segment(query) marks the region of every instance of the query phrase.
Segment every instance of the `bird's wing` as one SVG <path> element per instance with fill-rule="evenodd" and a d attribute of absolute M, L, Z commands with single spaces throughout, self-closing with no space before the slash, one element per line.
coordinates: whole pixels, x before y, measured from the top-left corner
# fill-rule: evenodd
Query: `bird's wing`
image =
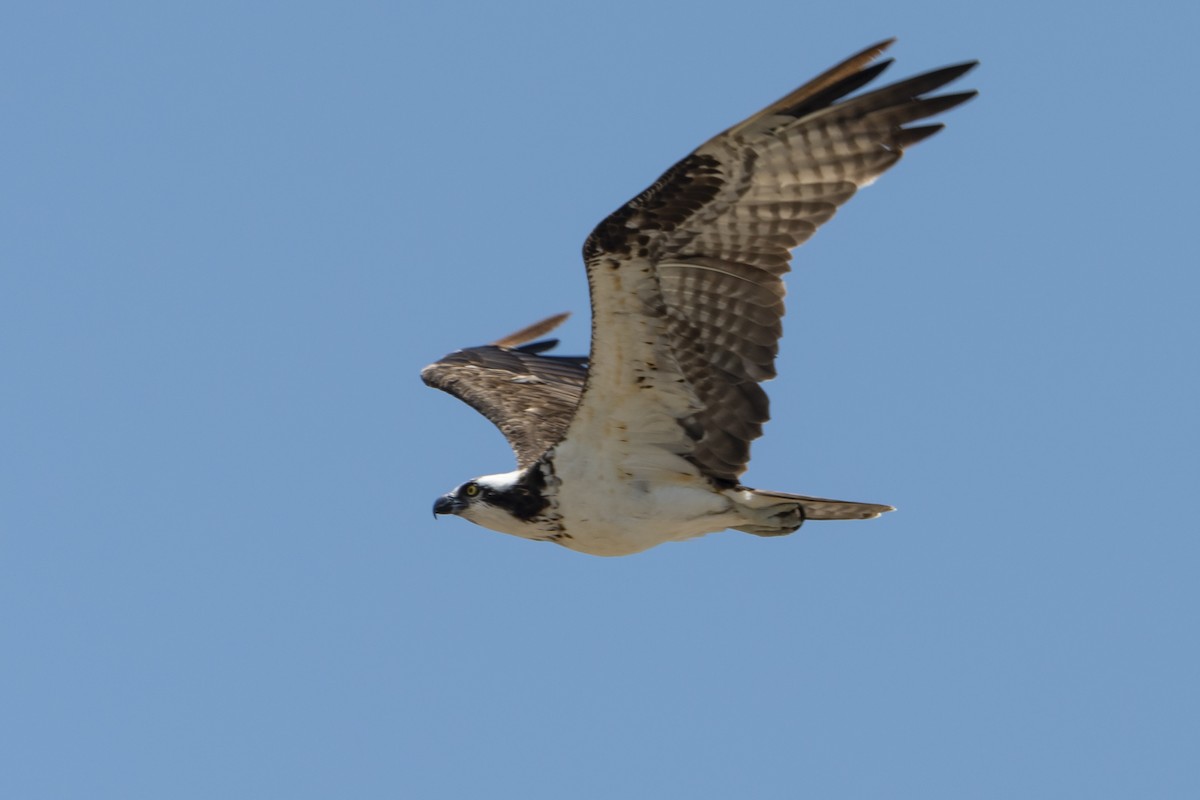
<path fill-rule="evenodd" d="M 497 426 L 512 446 L 520 468 L 529 465 L 563 436 L 577 405 L 587 374 L 586 357 L 550 356 L 541 354 L 557 345 L 557 339 L 525 344 L 531 339 L 541 336 L 558 326 L 568 315 L 560 314 L 537 323 L 488 345 L 463 349 L 450 354 L 423 369 L 420 375 L 426 384 L 452 394 L 477 410 Z"/>
<path fill-rule="evenodd" d="M 629 477 L 646 470 L 677 470 L 681 461 L 719 482 L 735 483 L 749 461 L 750 445 L 768 418 L 768 399 L 758 382 L 772 377 L 784 308 L 782 275 L 789 269 L 790 250 L 804 241 L 861 187 L 869 184 L 898 161 L 907 147 L 936 133 L 942 125 L 911 125 L 968 100 L 975 92 L 929 96 L 970 69 L 974 62 L 943 68 L 846 99 L 881 73 L 891 62 L 871 63 L 891 41 L 864 50 L 701 146 L 666 172 L 656 183 L 602 221 L 583 246 L 593 306 L 593 333 L 588 382 L 564 442 L 610 449 L 604 452 Z"/>

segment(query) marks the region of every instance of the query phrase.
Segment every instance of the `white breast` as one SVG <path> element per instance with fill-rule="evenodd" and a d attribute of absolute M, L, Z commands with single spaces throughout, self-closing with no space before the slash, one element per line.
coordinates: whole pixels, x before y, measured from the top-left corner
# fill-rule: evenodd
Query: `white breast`
<path fill-rule="evenodd" d="M 668 541 L 678 541 L 722 530 L 742 520 L 727 498 L 715 491 L 689 461 L 657 449 L 622 453 L 620 457 L 594 452 L 585 453 L 565 440 L 554 453 L 554 501 L 565 536 L 555 541 L 571 549 L 595 555 L 616 556 L 639 552 Z"/>

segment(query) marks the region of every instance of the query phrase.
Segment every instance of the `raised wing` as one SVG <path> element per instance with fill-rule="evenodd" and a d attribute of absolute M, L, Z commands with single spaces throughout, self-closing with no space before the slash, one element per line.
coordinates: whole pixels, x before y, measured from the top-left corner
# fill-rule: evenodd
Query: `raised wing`
<path fill-rule="evenodd" d="M 514 450 L 520 468 L 529 465 L 562 438 L 572 417 L 586 379 L 588 361 L 585 357 L 541 355 L 557 345 L 557 339 L 526 344 L 529 340 L 543 335 L 561 324 L 568 314 L 560 314 L 537 323 L 488 345 L 463 349 L 450 354 L 423 369 L 421 375 L 426 384 L 454 395 L 481 413 L 500 429 Z"/>
<path fill-rule="evenodd" d="M 627 442 L 606 452 L 626 474 L 636 476 L 639 470 L 678 470 L 682 461 L 719 482 L 735 484 L 749 461 L 750 442 L 759 436 L 769 415 L 768 399 L 758 382 L 773 377 L 784 306 L 783 274 L 789 270 L 790 250 L 809 238 L 858 188 L 869 184 L 899 160 L 905 148 L 939 131 L 942 125 L 910 125 L 968 100 L 975 92 L 928 96 L 974 67 L 974 62 L 944 68 L 846 99 L 881 73 L 891 62 L 870 63 L 891 44 L 890 40 L 866 49 L 709 141 L 667 171 L 655 184 L 608 217 L 594 230 L 584 246 L 594 314 L 589 382 L 566 438 L 583 443 Z"/>

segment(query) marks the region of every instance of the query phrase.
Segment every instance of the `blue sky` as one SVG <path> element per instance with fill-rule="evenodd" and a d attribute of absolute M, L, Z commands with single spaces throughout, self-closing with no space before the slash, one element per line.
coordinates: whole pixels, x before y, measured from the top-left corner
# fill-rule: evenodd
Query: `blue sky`
<path fill-rule="evenodd" d="M 8 4 L 0 17 L 0 590 L 0 796 L 16 798 L 405 797 L 1182 797 L 1200 794 L 1195 748 L 1200 732 L 1196 498 L 1198 425 L 1195 91 L 1189 52 L 1198 13 L 1189 5 L 1038 3 L 613 3 L 597 4 Z M 453 348 L 485 342 L 555 311 L 577 312 L 562 332 L 566 352 L 587 350 L 588 307 L 579 247 L 592 226 L 694 146 L 859 48 L 898 35 L 892 78 L 970 58 L 984 64 L 959 85 L 983 92 L 798 251 L 770 424 L 746 478 L 756 486 L 896 504 L 900 510 L 872 523 L 811 525 L 779 541 L 728 533 L 609 561 L 429 517 L 434 497 L 472 475 L 511 468 L 503 438 L 465 405 L 419 384 L 418 369 Z"/>

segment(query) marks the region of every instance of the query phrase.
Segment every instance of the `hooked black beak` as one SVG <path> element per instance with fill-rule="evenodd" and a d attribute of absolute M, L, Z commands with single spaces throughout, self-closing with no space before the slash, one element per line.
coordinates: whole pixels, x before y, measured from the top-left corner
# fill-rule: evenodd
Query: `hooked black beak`
<path fill-rule="evenodd" d="M 433 508 L 434 517 L 445 514 L 459 514 L 466 507 L 466 503 L 452 495 L 444 495 L 435 501 Z"/>

